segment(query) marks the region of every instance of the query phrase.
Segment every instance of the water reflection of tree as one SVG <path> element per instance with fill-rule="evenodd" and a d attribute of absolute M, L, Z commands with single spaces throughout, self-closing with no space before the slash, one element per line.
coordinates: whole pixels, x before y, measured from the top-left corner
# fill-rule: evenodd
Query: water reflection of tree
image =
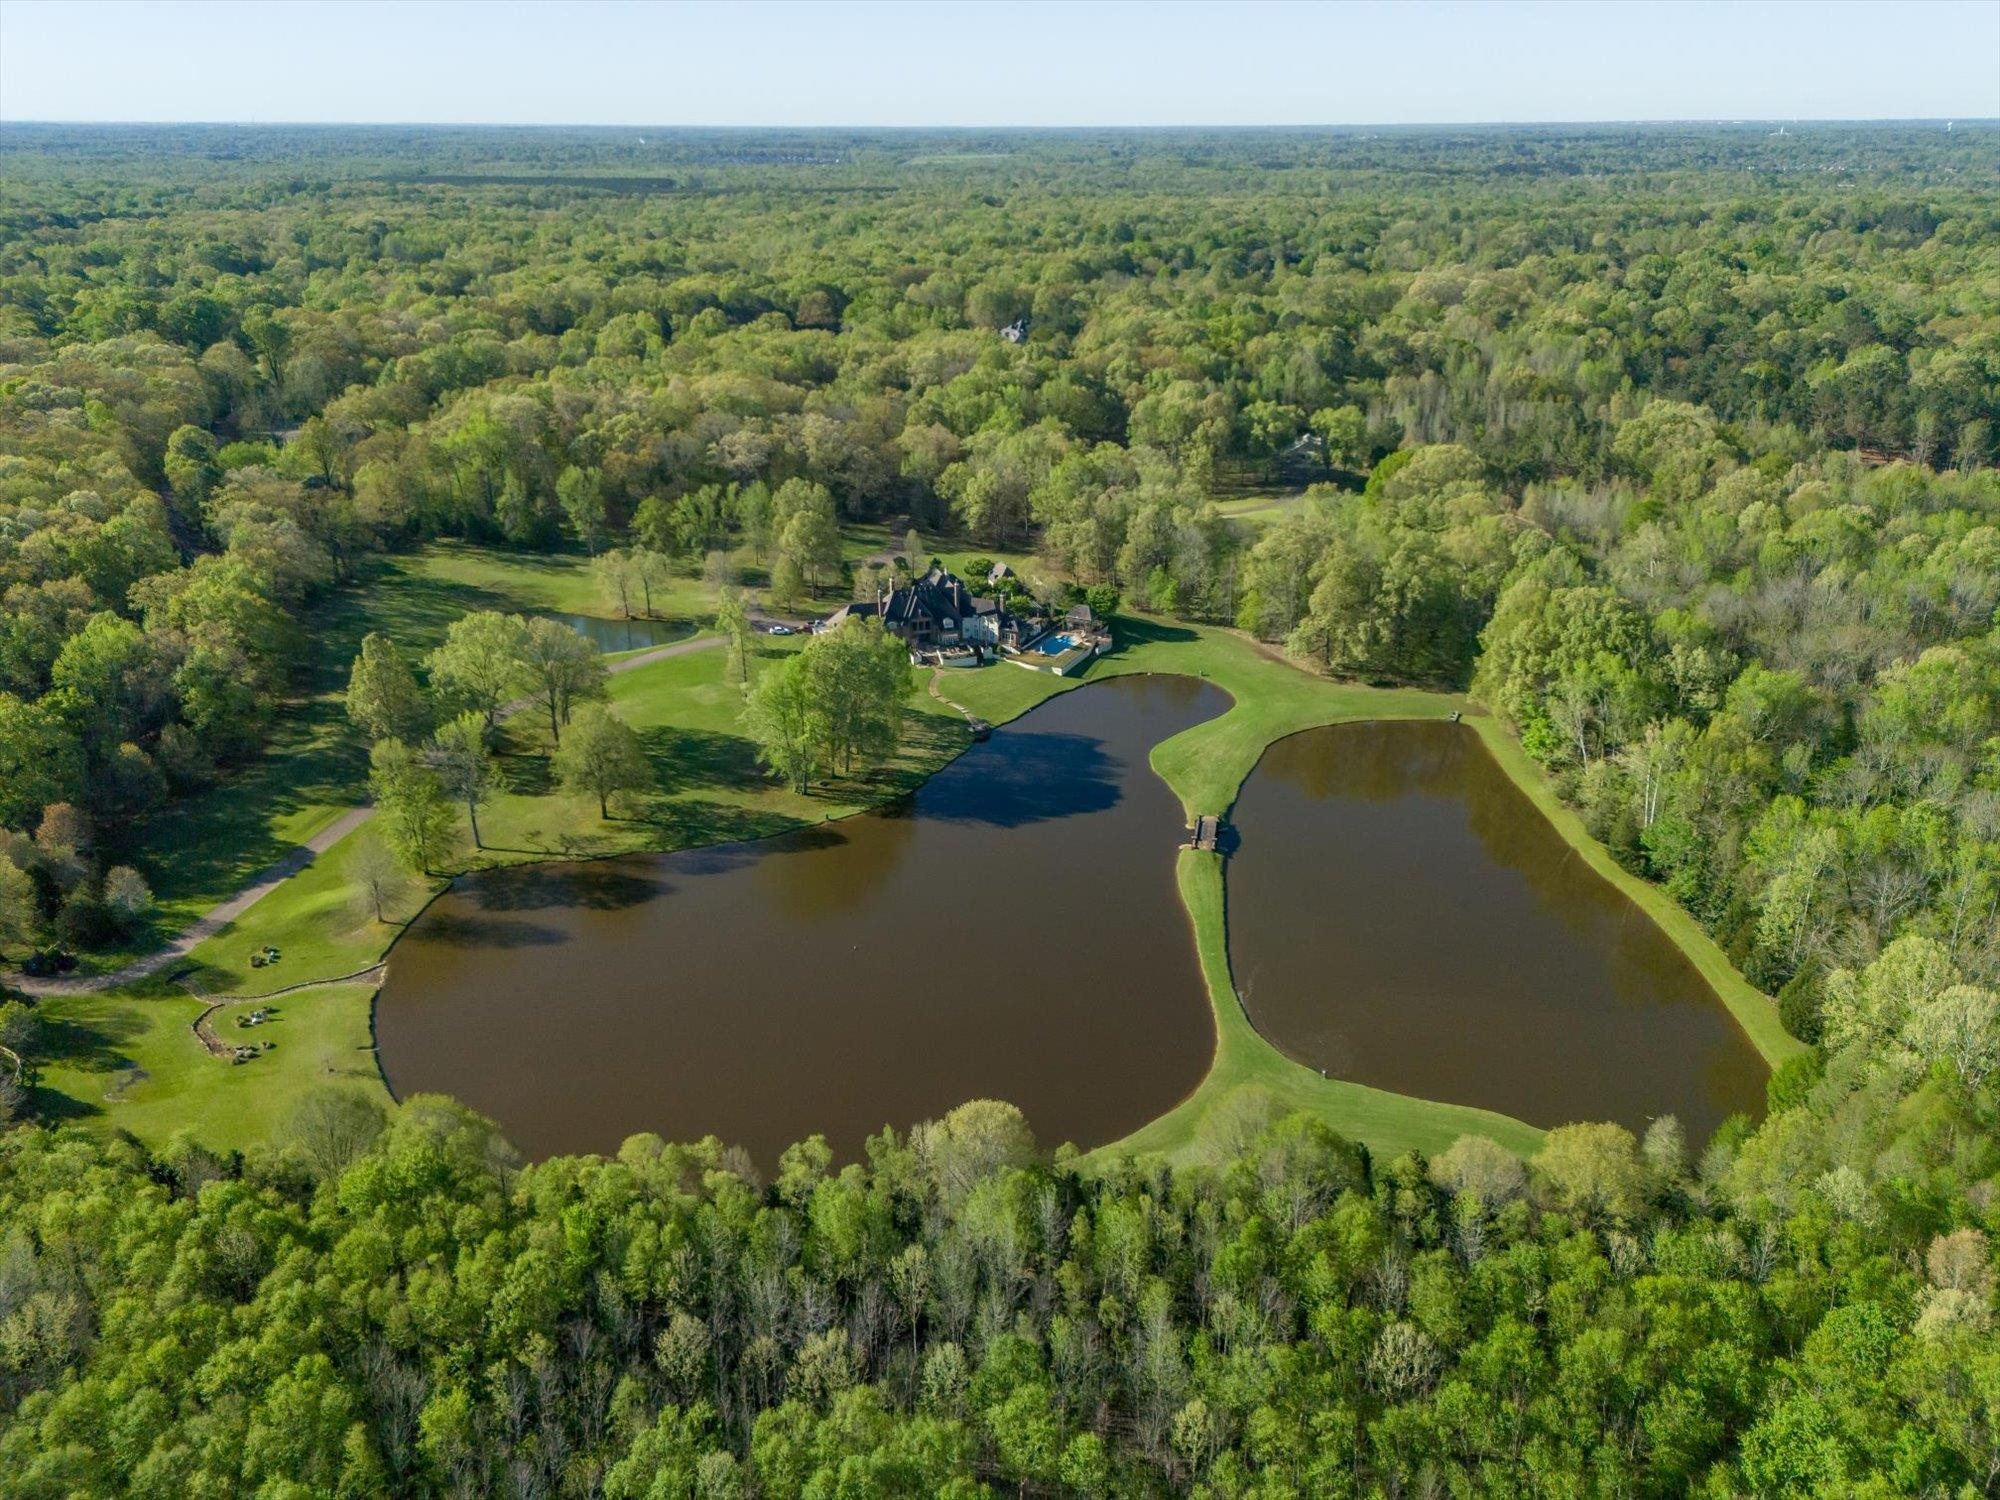
<path fill-rule="evenodd" d="M 772 842 L 756 863 L 755 886 L 774 914 L 794 921 L 818 923 L 862 908 L 890 883 L 918 834 L 918 819 L 911 799 L 905 798 L 868 814 L 788 835 Z"/>
<path fill-rule="evenodd" d="M 634 907 L 664 892 L 660 875 L 643 857 L 599 861 L 539 863 L 483 872 L 460 884 L 467 899 L 481 911 L 574 910 L 611 911 Z"/>

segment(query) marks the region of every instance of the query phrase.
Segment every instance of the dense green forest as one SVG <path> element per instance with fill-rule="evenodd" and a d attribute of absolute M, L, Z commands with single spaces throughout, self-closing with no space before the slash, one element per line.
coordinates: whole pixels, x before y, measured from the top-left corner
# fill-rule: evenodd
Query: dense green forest
<path fill-rule="evenodd" d="M 1991 1333 L 2000 1163 L 2000 131 L 1920 126 L 1323 132 L 667 132 L 0 127 L 0 949 L 117 947 L 143 931 L 150 894 L 134 852 L 149 820 L 256 767 L 325 607 L 382 555 L 442 537 L 613 556 L 642 573 L 845 595 L 839 528 L 878 521 L 1036 558 L 1067 587 L 1133 610 L 1242 629 L 1312 672 L 1463 687 L 1508 723 L 1616 857 L 1692 911 L 1814 1051 L 1772 1077 L 1769 1115 L 1702 1142 L 1590 1124 L 1559 1129 L 1528 1165 L 1474 1137 L 1433 1160 L 1378 1161 L 1301 1119 L 1218 1120 L 1196 1166 L 1050 1159 L 1006 1107 L 981 1103 L 838 1168 L 808 1143 L 769 1184 L 716 1142 L 521 1166 L 490 1128 L 443 1101 L 312 1100 L 279 1140 L 244 1158 L 140 1147 L 30 1120 L 15 1082 L 44 1044 L 33 1006 L 1 1006 L 0 1269 L 0 1493 L 876 1494 L 1014 1488 L 1033 1493 L 1990 1493 L 2000 1486 L 2000 1362 Z"/>

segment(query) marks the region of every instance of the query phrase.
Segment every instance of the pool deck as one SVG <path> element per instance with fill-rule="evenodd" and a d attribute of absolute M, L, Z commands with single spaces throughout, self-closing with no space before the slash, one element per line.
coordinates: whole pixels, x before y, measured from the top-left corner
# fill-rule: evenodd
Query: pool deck
<path fill-rule="evenodd" d="M 1058 653 L 1042 652 L 1039 641 L 1013 654 L 1001 653 L 1001 659 L 1022 668 L 1066 677 L 1096 656 L 1109 650 L 1111 643 L 1107 640 L 1074 642 Z"/>

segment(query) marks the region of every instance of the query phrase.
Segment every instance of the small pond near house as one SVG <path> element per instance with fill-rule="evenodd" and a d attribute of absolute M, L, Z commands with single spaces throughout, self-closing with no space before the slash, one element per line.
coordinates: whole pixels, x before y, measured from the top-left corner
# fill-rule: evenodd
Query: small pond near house
<path fill-rule="evenodd" d="M 588 638 L 602 653 L 616 653 L 670 643 L 688 636 L 692 632 L 684 622 L 647 618 L 616 619 L 561 612 L 548 612 L 546 617 L 571 627 Z"/>
<path fill-rule="evenodd" d="M 1700 973 L 1653 921 L 1583 861 L 1464 725 L 1432 721 L 1351 723 L 1307 731 L 1271 745 L 1245 785 L 1232 817 L 1242 842 L 1226 873 L 1232 975 L 1258 1028 L 1287 1054 L 1330 1074 L 1394 1091 L 1498 1110 L 1539 1126 L 1610 1118 L 1641 1131 L 1654 1115 L 1673 1112 L 1698 1143 L 1732 1110 L 1761 1114 L 1766 1067 Z"/>
<path fill-rule="evenodd" d="M 1200 1082 L 1213 1052 L 1213 1026 L 1175 876 L 1174 846 L 1185 836 L 1180 802 L 1147 766 L 1152 745 L 1228 709 L 1227 695 L 1192 678 L 1114 677 L 1058 696 L 974 747 L 895 808 L 754 842 L 605 862 L 521 867 L 469 876 L 433 904 L 394 948 L 375 1018 L 382 1067 L 395 1094 L 444 1090 L 491 1116 L 531 1155 L 613 1150 L 631 1133 L 741 1143 L 767 1172 L 784 1146 L 819 1131 L 848 1160 L 886 1123 L 902 1129 L 978 1097 L 1000 1097 L 1020 1105 L 1043 1144 L 1101 1145 L 1172 1108 Z"/>

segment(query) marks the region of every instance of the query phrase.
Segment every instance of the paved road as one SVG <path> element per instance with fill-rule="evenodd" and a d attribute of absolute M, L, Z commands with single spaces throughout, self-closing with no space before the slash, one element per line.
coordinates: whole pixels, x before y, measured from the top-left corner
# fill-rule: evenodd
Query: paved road
<path fill-rule="evenodd" d="M 692 638 L 652 648 L 608 665 L 607 671 L 611 675 L 618 675 L 661 660 L 722 646 L 726 638 L 720 634 Z"/>
<path fill-rule="evenodd" d="M 14 988 L 35 996 L 55 996 L 87 993 L 132 983 L 155 973 L 187 955 L 196 945 L 222 930 L 279 885 L 302 870 L 373 816 L 373 806 L 364 805 L 346 811 L 335 821 L 258 874 L 247 887 L 207 911 L 161 949 L 105 974 L 76 978 L 37 979 L 20 974 L 7 981 Z M 657 647 L 608 665 L 608 674 L 621 674 L 664 659 L 721 646 L 724 637 L 708 635 Z M 503 714 L 520 710 L 534 700 L 524 699 L 509 705 Z"/>

